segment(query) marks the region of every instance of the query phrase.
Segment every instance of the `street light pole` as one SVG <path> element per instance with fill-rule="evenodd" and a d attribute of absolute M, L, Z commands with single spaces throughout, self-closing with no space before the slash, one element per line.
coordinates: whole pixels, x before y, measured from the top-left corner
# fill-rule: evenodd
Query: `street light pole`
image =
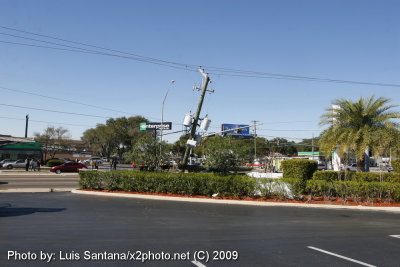
<path fill-rule="evenodd" d="M 162 147 L 163 135 L 163 131 L 164 113 L 164 107 L 166 99 L 170 90 L 172 86 L 175 82 L 175 80 L 171 80 L 170 84 L 165 95 L 163 99 L 162 105 L 161 118 L 160 141 L 160 157 L 161 159 L 162 151 Z"/>

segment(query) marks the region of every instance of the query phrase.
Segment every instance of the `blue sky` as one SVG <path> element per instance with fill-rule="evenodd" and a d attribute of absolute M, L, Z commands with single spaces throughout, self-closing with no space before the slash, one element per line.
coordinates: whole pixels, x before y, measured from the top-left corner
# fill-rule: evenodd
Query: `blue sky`
<path fill-rule="evenodd" d="M 43 1 L 0 0 L 0 26 L 7 27 L 123 51 L 149 57 L 188 64 L 304 76 L 378 83 L 400 84 L 400 28 L 400 3 L 396 1 L 185 1 Z M 195 72 L 119 58 L 13 45 L 0 42 L 0 86 L 66 99 L 145 116 L 152 121 L 160 121 L 162 100 L 172 79 L 177 82 L 172 86 L 165 105 L 165 121 L 173 121 L 173 130 L 180 130 L 184 115 L 196 109 L 199 93 L 192 91 L 192 85 L 201 83 L 201 75 Z M 211 130 L 218 130 L 222 123 L 250 124 L 254 119 L 260 122 L 258 133 L 264 137 L 280 136 L 295 140 L 317 136 L 322 129 L 318 124 L 320 116 L 335 98 L 356 99 L 373 95 L 391 98 L 394 104 L 400 104 L 399 87 L 274 79 L 236 77 L 210 74 L 215 93 L 206 95 L 202 115 L 207 114 L 212 121 Z M 0 105 L 0 134 L 24 135 L 26 113 L 30 115 L 29 137 L 50 125 L 68 128 L 74 139 L 79 139 L 84 130 L 99 123 L 104 123 L 105 119 L 30 110 Z M 0 104 L 14 105 L 111 117 L 118 117 L 126 114 L 4 90 L 0 88 Z M 38 43 L 0 34 L 0 41 L 27 43 Z M 33 38 L 38 37 L 0 28 L 0 32 Z M 166 138 L 171 142 L 179 138 L 179 133 Z M 46 122 L 83 125 L 65 125 Z"/>

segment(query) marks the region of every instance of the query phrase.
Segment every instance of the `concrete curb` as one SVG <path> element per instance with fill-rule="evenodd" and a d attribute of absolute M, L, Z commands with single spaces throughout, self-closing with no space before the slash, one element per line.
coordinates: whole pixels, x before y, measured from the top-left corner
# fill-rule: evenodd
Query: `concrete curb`
<path fill-rule="evenodd" d="M 54 177 L 67 176 L 71 176 L 78 177 L 80 176 L 76 173 L 65 173 L 57 174 L 49 172 L 42 173 L 38 172 L 6 172 L 0 171 L 0 177 L 3 176 L 50 176 Z"/>
<path fill-rule="evenodd" d="M 2 189 L 0 190 L 0 194 L 3 193 L 34 193 L 53 192 L 70 192 L 75 189 L 69 188 L 11 188 L 7 189 Z"/>
<path fill-rule="evenodd" d="M 313 208 L 331 209 L 350 210 L 378 211 L 383 211 L 387 212 L 400 213 L 400 207 L 380 207 L 358 206 L 345 206 L 339 205 L 317 204 L 290 203 L 270 202 L 251 201 L 239 200 L 210 199 L 197 198 L 181 197 L 173 197 L 153 195 L 130 194 L 120 193 L 101 192 L 91 191 L 85 191 L 77 189 L 73 189 L 70 193 L 89 195 L 112 197 L 137 198 L 138 199 L 161 200 L 186 202 L 203 203 L 221 204 L 240 205 L 257 206 L 274 207 L 278 206 L 285 207 Z"/>

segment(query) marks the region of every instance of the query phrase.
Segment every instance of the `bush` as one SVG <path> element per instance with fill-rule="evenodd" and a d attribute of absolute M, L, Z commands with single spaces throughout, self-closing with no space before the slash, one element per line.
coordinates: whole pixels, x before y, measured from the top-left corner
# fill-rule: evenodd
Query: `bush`
<path fill-rule="evenodd" d="M 290 184 L 291 180 L 288 184 L 289 179 L 283 180 L 285 179 L 277 179 L 266 178 L 262 179 L 258 179 L 259 185 L 258 183 L 258 187 L 257 194 L 266 199 L 291 199 L 294 197 L 293 196 Z M 298 178 L 294 180 L 298 181 Z"/>
<path fill-rule="evenodd" d="M 64 161 L 63 160 L 55 159 L 51 159 L 47 161 L 46 166 L 48 167 L 52 167 L 64 164 Z"/>
<path fill-rule="evenodd" d="M 372 201 L 376 200 L 391 201 L 400 201 L 400 183 L 380 182 L 369 182 L 357 180 L 352 181 L 348 180 L 343 181 L 333 180 L 306 180 L 294 178 L 272 179 L 256 179 L 243 175 L 222 175 L 211 173 L 161 173 L 129 171 L 97 172 L 99 171 L 84 171 L 79 173 L 80 177 L 79 186 L 83 189 L 110 190 L 116 191 L 119 190 L 133 192 L 166 193 L 189 195 L 195 195 L 210 196 L 216 193 L 223 197 L 255 197 L 260 196 L 267 199 L 272 198 L 291 198 L 305 194 L 326 198 L 339 197 L 344 200 L 363 201 Z"/>
<path fill-rule="evenodd" d="M 255 196 L 257 185 L 257 181 L 253 178 L 242 175 L 221 175 L 210 173 L 165 173 L 143 172 L 121 171 L 105 172 L 89 171 L 79 172 L 80 178 L 79 184 L 81 189 L 112 190 L 116 190 L 140 192 L 159 193 L 169 193 L 191 195 L 199 195 L 210 196 L 215 193 L 225 197 L 243 197 L 247 196 L 251 197 Z"/>
<path fill-rule="evenodd" d="M 313 180 L 308 180 L 305 190 L 310 195 L 330 198 L 333 197 L 339 197 L 345 200 L 351 199 L 354 201 L 372 201 L 378 199 L 386 201 L 400 201 L 400 183 L 376 182 L 345 181 L 335 181 Z"/>
<path fill-rule="evenodd" d="M 383 182 L 400 183 L 400 173 L 390 173 L 368 172 L 350 172 L 328 171 L 318 171 L 313 174 L 313 180 L 337 181 L 354 181 L 377 182 Z"/>
<path fill-rule="evenodd" d="M 296 178 L 306 180 L 311 179 L 318 166 L 316 161 L 311 160 L 299 159 L 292 159 L 283 161 L 282 160 L 283 178 Z"/>
<path fill-rule="evenodd" d="M 400 159 L 394 159 L 396 160 L 391 160 L 391 165 L 393 169 L 394 172 L 399 173 L 400 173 Z"/>
<path fill-rule="evenodd" d="M 303 159 L 289 159 L 291 160 L 286 160 L 282 162 L 283 178 L 289 178 L 298 179 L 298 181 L 292 183 L 293 188 L 295 192 L 300 194 L 303 193 L 306 185 L 306 181 L 312 178 L 313 174 L 317 169 L 318 165 L 316 161 Z"/>

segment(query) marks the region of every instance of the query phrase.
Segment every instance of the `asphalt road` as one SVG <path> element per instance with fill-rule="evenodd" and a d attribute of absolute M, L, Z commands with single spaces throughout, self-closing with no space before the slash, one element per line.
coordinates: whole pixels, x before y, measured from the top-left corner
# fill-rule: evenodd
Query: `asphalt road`
<path fill-rule="evenodd" d="M 61 174 L 61 175 L 45 173 L 46 174 L 30 173 L 23 173 L 21 174 L 4 174 L 0 175 L 0 190 L 13 189 L 37 188 L 56 189 L 64 189 L 62 190 L 71 189 L 78 189 L 78 174 Z"/>
<path fill-rule="evenodd" d="M 259 207 L 231 205 L 176 202 L 77 195 L 69 193 L 9 193 L 0 195 L 0 266 L 24 266 L 28 264 L 36 266 L 131 266 L 291 266 L 361 266 L 353 260 L 362 262 L 366 266 L 400 266 L 400 239 L 389 235 L 400 235 L 400 215 L 395 213 L 279 207 Z M 99 253 L 107 252 L 120 253 L 130 251 L 137 261 L 98 261 L 85 259 L 84 251 Z M 173 261 L 148 261 L 141 263 L 138 256 L 142 254 L 157 257 L 164 253 L 177 253 L 181 256 L 189 254 L 191 260 Z M 39 260 L 16 260 L 28 256 L 28 251 L 40 257 L 40 251 L 47 253 L 55 253 L 54 258 L 49 265 Z M 203 259 L 198 262 L 192 262 L 194 255 L 201 256 L 200 251 L 209 252 L 210 260 Z M 238 260 L 212 260 L 214 256 L 234 259 L 237 251 Z"/>

